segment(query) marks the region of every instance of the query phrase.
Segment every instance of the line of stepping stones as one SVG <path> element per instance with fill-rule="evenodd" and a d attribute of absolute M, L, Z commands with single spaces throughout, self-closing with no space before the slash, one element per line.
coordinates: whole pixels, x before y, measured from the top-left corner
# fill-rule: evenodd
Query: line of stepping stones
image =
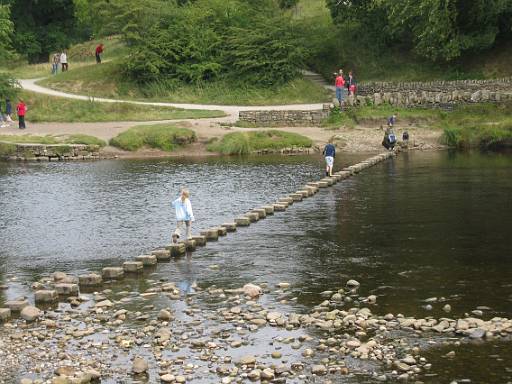
<path fill-rule="evenodd" d="M 101 274 L 91 273 L 75 276 L 70 276 L 63 273 L 54 273 L 55 289 L 39 289 L 34 292 L 35 303 L 53 303 L 58 301 L 60 296 L 78 296 L 80 287 L 94 288 L 102 285 L 104 281 L 121 279 L 127 274 L 136 274 L 142 272 L 144 268 L 154 266 L 159 262 L 168 261 L 172 258 L 180 257 L 186 253 L 195 251 L 198 246 L 204 246 L 210 241 L 216 241 L 221 236 L 225 236 L 230 232 L 236 231 L 237 227 L 246 227 L 257 221 L 275 213 L 284 211 L 292 204 L 314 195 L 320 189 L 330 187 L 334 184 L 396 155 L 397 151 L 391 151 L 374 156 L 354 165 L 345 168 L 338 172 L 334 173 L 332 177 L 326 177 L 318 181 L 307 183 L 303 188 L 280 199 L 275 203 L 256 208 L 236 218 L 231 222 L 225 223 L 217 227 L 213 227 L 203 231 L 190 239 L 155 249 L 149 254 L 137 256 L 133 261 L 125 261 L 121 267 L 112 266 L 103 268 Z M 29 305 L 28 299 L 7 301 L 4 308 L 0 308 L 0 322 L 9 319 L 12 312 L 20 312 Z"/>

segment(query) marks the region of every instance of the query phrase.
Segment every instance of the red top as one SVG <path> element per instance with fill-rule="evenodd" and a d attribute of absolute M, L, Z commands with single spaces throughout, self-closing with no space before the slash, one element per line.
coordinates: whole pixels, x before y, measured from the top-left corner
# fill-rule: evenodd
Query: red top
<path fill-rule="evenodd" d="M 17 106 L 17 112 L 18 116 L 25 116 L 26 112 L 26 105 L 22 102 L 20 102 Z"/>
<path fill-rule="evenodd" d="M 101 44 L 97 46 L 96 49 L 96 54 L 101 54 L 103 51 L 103 45 Z"/>
<path fill-rule="evenodd" d="M 345 81 L 342 75 L 338 75 L 336 78 L 335 82 L 335 86 L 338 87 L 344 87 L 345 85 Z"/>

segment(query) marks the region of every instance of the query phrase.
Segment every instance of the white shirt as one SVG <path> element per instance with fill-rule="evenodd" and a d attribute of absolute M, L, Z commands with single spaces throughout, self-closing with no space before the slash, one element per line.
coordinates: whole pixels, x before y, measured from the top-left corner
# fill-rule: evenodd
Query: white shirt
<path fill-rule="evenodd" d="M 66 53 L 61 53 L 60 58 L 60 62 L 63 63 L 67 63 L 67 57 Z"/>

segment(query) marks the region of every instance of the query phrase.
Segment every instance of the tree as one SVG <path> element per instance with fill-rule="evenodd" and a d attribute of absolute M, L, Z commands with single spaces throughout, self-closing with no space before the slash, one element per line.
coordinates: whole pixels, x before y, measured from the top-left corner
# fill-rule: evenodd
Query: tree
<path fill-rule="evenodd" d="M 73 0 L 47 0 L 43 1 L 35 0 L 0 0 L 5 4 L 10 4 L 11 13 L 15 31 L 13 40 L 13 44 L 18 52 L 22 55 L 26 56 L 31 63 L 48 61 L 50 52 L 66 48 L 73 40 L 76 36 L 76 28 L 74 6 Z"/>
<path fill-rule="evenodd" d="M 449 61 L 459 57 L 466 52 L 474 52 L 491 47 L 500 35 L 510 34 L 512 23 L 512 0 L 347 0 L 343 1 L 335 0 L 326 0 L 332 16 L 336 23 L 341 24 L 353 23 L 367 33 L 375 38 L 377 42 L 384 42 L 388 45 L 401 45 L 411 48 L 419 55 L 435 61 Z"/>
<path fill-rule="evenodd" d="M 8 58 L 13 55 L 12 42 L 12 37 L 14 30 L 14 25 L 10 18 L 10 7 L 6 5 L 0 5 L 0 49 L 2 52 L 2 61 Z"/>

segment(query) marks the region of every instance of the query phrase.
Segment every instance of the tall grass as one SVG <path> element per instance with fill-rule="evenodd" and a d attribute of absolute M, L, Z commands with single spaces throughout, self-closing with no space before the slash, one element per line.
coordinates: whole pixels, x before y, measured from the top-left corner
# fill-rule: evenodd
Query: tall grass
<path fill-rule="evenodd" d="M 235 132 L 227 134 L 219 141 L 215 141 L 208 146 L 209 151 L 230 155 L 243 155 L 262 150 L 277 150 L 294 147 L 311 147 L 313 143 L 311 139 L 299 134 L 275 130 L 265 130 L 261 131 L 241 132 Z"/>
<path fill-rule="evenodd" d="M 155 125 L 135 126 L 111 139 L 110 144 L 116 147 L 129 151 L 135 151 L 145 146 L 160 149 L 166 151 L 172 151 L 178 147 L 192 143 L 197 140 L 196 133 L 190 129 L 182 128 L 167 124 Z"/>
<path fill-rule="evenodd" d="M 25 143 L 36 144 L 75 144 L 96 145 L 100 147 L 104 147 L 107 143 L 105 141 L 93 136 L 82 134 L 76 134 L 55 136 L 47 135 L 43 136 L 31 135 L 0 135 L 0 142 L 14 143 L 21 144 Z"/>

